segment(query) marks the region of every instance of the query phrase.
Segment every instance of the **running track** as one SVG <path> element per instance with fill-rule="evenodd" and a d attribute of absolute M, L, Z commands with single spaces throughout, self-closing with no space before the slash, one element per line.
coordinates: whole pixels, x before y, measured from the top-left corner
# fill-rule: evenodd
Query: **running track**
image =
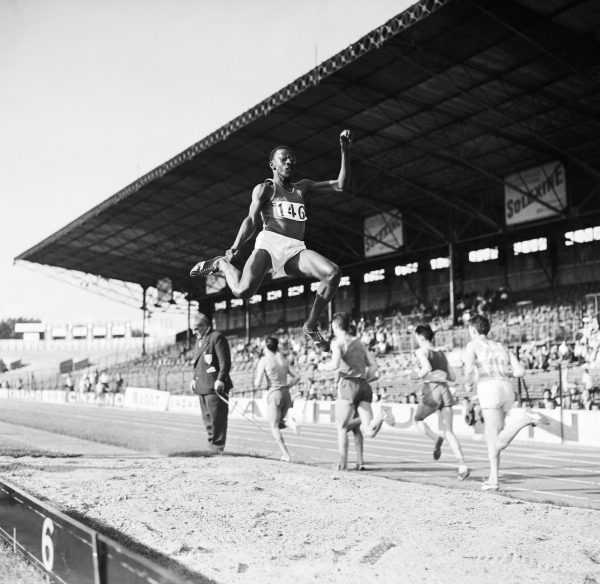
<path fill-rule="evenodd" d="M 62 433 L 81 437 L 90 436 L 90 428 L 98 441 L 122 444 L 140 451 L 173 456 L 202 456 L 205 443 L 205 434 L 200 417 L 163 412 L 132 411 L 91 406 L 63 405 L 1 400 L 0 421 L 46 429 L 60 424 Z M 514 443 L 502 454 L 500 494 L 526 500 L 600 509 L 600 449 L 568 445 L 549 445 Z M 441 460 L 432 461 L 432 442 L 418 434 L 398 431 L 384 426 L 377 438 L 365 441 L 365 461 L 369 474 L 393 480 L 417 482 L 478 491 L 487 469 L 485 442 L 468 439 L 460 439 L 468 465 L 473 469 L 471 477 L 464 482 L 456 481 L 456 466 L 450 449 L 444 444 Z M 335 427 L 327 425 L 304 425 L 299 436 L 284 430 L 284 437 L 295 462 L 332 469 L 336 459 Z M 278 450 L 265 424 L 257 421 L 230 419 L 226 452 L 278 459 Z M 351 438 L 350 462 L 355 460 Z"/>

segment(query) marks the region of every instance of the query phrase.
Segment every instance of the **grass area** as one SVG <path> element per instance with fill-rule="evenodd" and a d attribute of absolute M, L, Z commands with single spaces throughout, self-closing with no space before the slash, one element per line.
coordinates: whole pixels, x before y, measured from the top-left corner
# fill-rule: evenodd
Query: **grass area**
<path fill-rule="evenodd" d="M 64 415 L 64 410 L 57 409 L 51 404 L 34 403 L 30 404 L 19 404 L 8 401 L 4 405 L 5 407 L 0 410 L 0 421 L 42 430 L 97 442 L 102 442 L 122 446 L 124 441 L 115 435 L 114 426 L 108 422 L 104 425 L 96 425 L 90 424 L 89 420 L 84 420 Z M 3 438 L 2 443 L 7 443 Z"/>
<path fill-rule="evenodd" d="M 0 421 L 21 426 L 29 427 L 91 441 L 135 450 L 160 454 L 169 454 L 173 449 L 173 437 L 169 429 L 160 427 L 167 422 L 159 412 L 155 414 L 157 431 L 148 434 L 148 418 L 153 417 L 153 412 L 144 412 L 143 416 L 147 423 L 132 423 L 130 419 L 124 418 L 118 410 L 107 409 L 103 411 L 111 415 L 94 418 L 95 413 L 103 413 L 101 409 L 84 406 L 58 404 L 50 404 L 38 402 L 27 403 L 16 400 L 5 400 L 0 409 Z M 185 420 L 185 424 L 195 427 L 184 434 L 178 433 L 177 451 L 192 451 L 202 449 L 205 443 L 205 438 L 201 429 L 202 422 L 199 418 L 195 420 Z M 177 423 L 174 419 L 167 421 L 175 428 Z M 0 444 L 6 444 L 3 435 L 0 439 Z"/>
<path fill-rule="evenodd" d="M 18 441 L 9 440 L 4 436 L 0 445 L 0 457 L 20 458 L 25 457 L 37 457 L 60 458 L 72 458 L 81 456 L 80 454 L 66 453 L 51 451 L 26 445 Z"/>

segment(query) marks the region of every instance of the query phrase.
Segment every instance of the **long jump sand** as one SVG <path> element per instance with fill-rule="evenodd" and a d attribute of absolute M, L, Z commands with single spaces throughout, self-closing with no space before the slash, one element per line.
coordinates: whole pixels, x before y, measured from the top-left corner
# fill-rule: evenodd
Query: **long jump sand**
<path fill-rule="evenodd" d="M 392 481 L 359 472 L 336 473 L 325 469 L 241 456 L 209 458 L 137 456 L 113 454 L 65 458 L 0 458 L 1 476 L 62 510 L 149 555 L 163 565 L 197 582 L 206 582 L 198 573 L 218 582 L 256 584 L 260 582 L 409 583 L 479 584 L 600 582 L 600 515 L 599 511 L 525 502 L 493 494 Z"/>

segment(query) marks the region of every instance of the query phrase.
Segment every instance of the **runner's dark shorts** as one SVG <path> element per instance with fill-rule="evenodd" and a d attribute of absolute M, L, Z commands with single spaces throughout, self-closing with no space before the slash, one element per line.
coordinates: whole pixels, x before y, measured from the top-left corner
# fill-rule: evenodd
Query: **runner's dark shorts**
<path fill-rule="evenodd" d="M 420 402 L 415 410 L 414 421 L 422 421 L 430 415 L 439 410 L 445 407 L 453 407 L 455 400 L 451 392 L 448 385 L 444 383 L 425 383 L 421 391 Z"/>
<path fill-rule="evenodd" d="M 359 378 L 348 378 L 344 379 L 340 379 L 338 383 L 337 398 L 347 400 L 356 406 L 361 402 L 372 402 L 373 396 L 371 387 L 365 379 Z"/>

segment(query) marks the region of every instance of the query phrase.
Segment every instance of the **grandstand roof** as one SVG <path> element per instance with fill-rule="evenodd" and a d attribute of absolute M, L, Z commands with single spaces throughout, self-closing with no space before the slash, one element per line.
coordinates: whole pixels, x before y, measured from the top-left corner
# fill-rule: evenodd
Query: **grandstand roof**
<path fill-rule="evenodd" d="M 274 144 L 292 144 L 299 161 L 298 177 L 322 180 L 335 178 L 339 170 L 338 133 L 344 128 L 352 129 L 354 137 L 352 193 L 312 198 L 307 204 L 307 244 L 345 267 L 363 262 L 363 218 L 386 210 L 400 209 L 405 223 L 405 254 L 454 240 L 458 242 L 504 232 L 504 176 L 554 159 L 586 178 L 571 194 L 569 217 L 598 211 L 600 132 L 600 10 L 595 0 L 508 0 L 423 0 L 211 134 L 169 160 L 16 258 L 151 286 L 161 277 L 171 277 L 176 290 L 190 290 L 188 271 L 197 258 L 218 255 L 231 245 L 249 204 L 252 187 L 270 175 L 266 157 Z"/>

